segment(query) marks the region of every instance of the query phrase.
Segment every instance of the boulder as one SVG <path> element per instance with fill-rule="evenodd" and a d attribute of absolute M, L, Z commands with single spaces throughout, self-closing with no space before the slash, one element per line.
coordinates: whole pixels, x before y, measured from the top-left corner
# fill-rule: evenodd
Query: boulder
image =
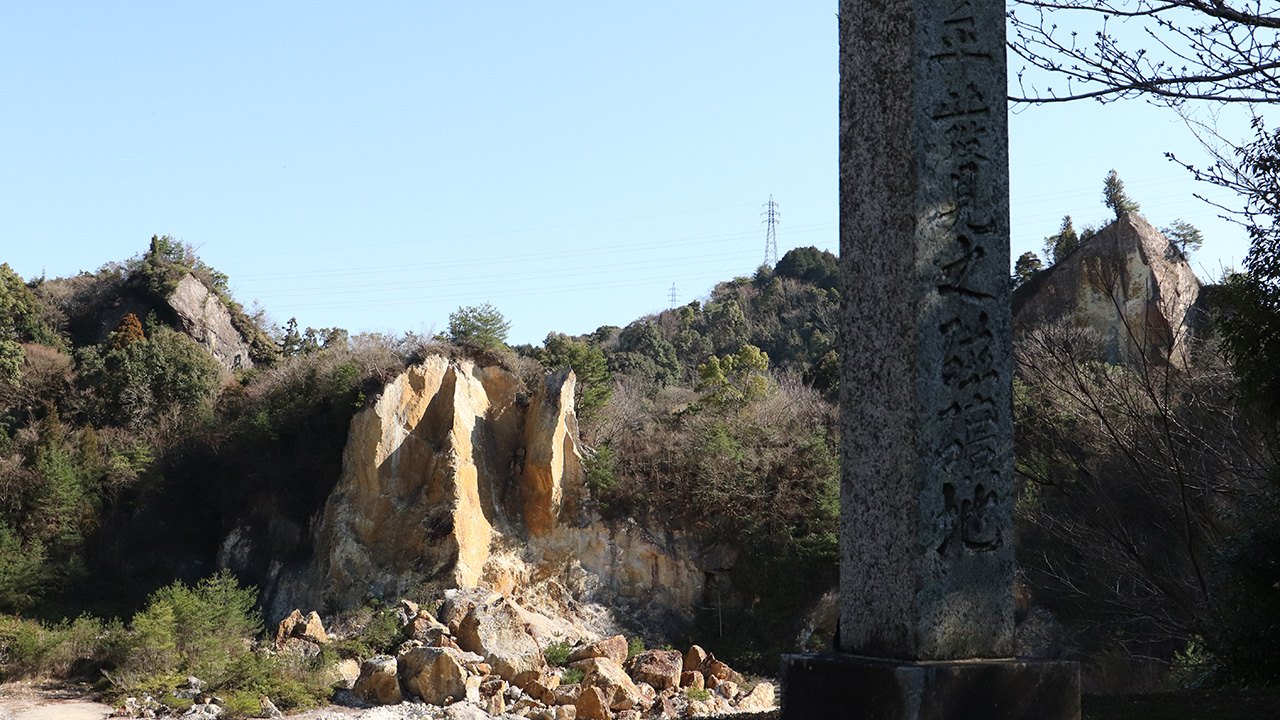
<path fill-rule="evenodd" d="M 576 716 L 581 720 L 612 720 L 612 715 L 606 695 L 599 687 L 585 687 L 575 701 Z"/>
<path fill-rule="evenodd" d="M 621 665 L 627 661 L 628 643 L 624 635 L 617 635 L 612 637 L 585 644 L 581 644 L 573 649 L 567 658 L 570 663 L 594 657 L 608 657 L 618 664 Z"/>
<path fill-rule="evenodd" d="M 397 675 L 397 660 L 391 656 L 379 655 L 365 660 L 361 667 L 360 674 L 353 687 L 353 693 L 362 701 L 376 705 L 397 704 L 403 699 Z"/>
<path fill-rule="evenodd" d="M 280 622 L 277 632 L 276 643 L 278 647 L 283 646 L 288 638 L 296 638 L 319 645 L 327 643 L 331 640 L 326 633 L 319 615 L 314 610 L 304 618 L 299 609 L 294 609 L 289 615 Z"/>
<path fill-rule="evenodd" d="M 680 687 L 692 688 L 698 690 L 702 690 L 705 688 L 704 677 L 700 670 L 684 671 L 681 675 Z"/>
<path fill-rule="evenodd" d="M 747 694 L 737 701 L 736 707 L 739 712 L 746 713 L 756 713 L 771 710 L 776 706 L 774 685 L 767 682 L 760 682 Z"/>
<path fill-rule="evenodd" d="M 267 696 L 263 696 L 260 700 L 259 705 L 259 712 L 258 717 L 269 718 L 281 717 L 283 714 Z"/>
<path fill-rule="evenodd" d="M 704 649 L 697 645 L 692 645 L 685 655 L 682 671 L 701 671 L 709 656 Z"/>
<path fill-rule="evenodd" d="M 548 668 L 540 671 L 527 671 L 513 678 L 512 683 L 534 698 L 547 705 L 555 705 L 555 691 L 559 685 L 560 679 L 559 673 Z"/>
<path fill-rule="evenodd" d="M 733 699 L 737 692 L 739 687 L 737 683 L 731 680 L 723 680 L 715 687 L 715 692 L 725 699 Z"/>
<path fill-rule="evenodd" d="M 481 706 L 492 715 L 500 715 L 506 712 L 505 692 L 507 688 L 507 683 L 497 676 L 489 676 L 481 679 L 479 690 L 481 698 Z"/>
<path fill-rule="evenodd" d="M 574 705 L 582 691 L 582 686 L 577 683 L 561 685 L 556 689 L 554 700 L 554 704 L 559 705 Z"/>
<path fill-rule="evenodd" d="M 417 647 L 409 650 L 397 658 L 400 676 L 407 691 L 430 704 L 441 706 L 466 699 L 468 694 L 468 674 L 465 667 L 466 658 L 464 654 L 448 648 Z M 474 695 L 479 700 L 479 683 L 477 678 Z"/>
<path fill-rule="evenodd" d="M 680 710 L 674 698 L 664 694 L 659 697 L 651 709 L 647 717 L 653 720 L 671 720 L 680 716 Z"/>
<path fill-rule="evenodd" d="M 410 600 L 402 598 L 396 605 L 395 612 L 401 626 L 403 627 L 410 623 L 418 614 L 420 610 L 420 606 L 416 603 Z"/>
<path fill-rule="evenodd" d="M 741 683 L 744 679 L 740 674 L 730 668 L 727 664 L 717 660 L 711 659 L 704 669 L 704 674 L 722 681 L 727 680 L 731 680 L 737 683 Z"/>
<path fill-rule="evenodd" d="M 625 710 L 641 706 L 644 699 L 643 695 L 622 667 L 609 658 L 590 658 L 573 663 L 573 667 L 580 669 L 585 673 L 581 683 L 584 693 L 587 688 L 597 688 L 603 693 L 608 707 L 612 710 Z"/>
<path fill-rule="evenodd" d="M 420 640 L 429 645 L 434 645 L 437 638 L 441 635 L 448 636 L 450 632 L 448 627 L 438 621 L 425 611 L 421 611 L 410 619 L 404 624 L 406 635 L 410 638 Z"/>
<path fill-rule="evenodd" d="M 219 717 L 223 711 L 222 707 L 211 702 L 195 703 L 181 716 L 195 720 L 213 720 Z"/>
<path fill-rule="evenodd" d="M 641 701 L 638 706 L 646 709 L 652 706 L 658 696 L 658 691 L 646 682 L 637 682 L 636 685 L 641 695 Z"/>
<path fill-rule="evenodd" d="M 349 690 L 353 688 L 355 682 L 360 675 L 361 664 L 353 659 L 345 658 L 337 661 L 328 667 L 324 676 L 325 683 L 340 689 Z"/>
<path fill-rule="evenodd" d="M 628 660 L 625 668 L 634 681 L 647 683 L 657 690 L 661 690 L 680 686 L 683 663 L 683 657 L 679 651 L 671 650 L 647 650 Z"/>
<path fill-rule="evenodd" d="M 526 629 L 517 608 L 507 599 L 497 595 L 496 600 L 471 605 L 458 623 L 455 638 L 459 646 L 464 650 L 481 655 L 492 667 L 495 673 L 509 681 L 522 673 L 530 671 L 544 671 L 548 667 L 541 648 L 535 639 Z"/>

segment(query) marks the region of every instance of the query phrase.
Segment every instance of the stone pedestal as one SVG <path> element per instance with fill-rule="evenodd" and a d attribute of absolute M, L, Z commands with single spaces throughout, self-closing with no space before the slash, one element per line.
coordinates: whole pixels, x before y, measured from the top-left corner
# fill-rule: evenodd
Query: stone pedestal
<path fill-rule="evenodd" d="M 900 662 L 843 654 L 784 655 L 782 720 L 842 719 L 907 720 L 1080 720 L 1079 666 L 1075 662 L 1028 659 Z"/>

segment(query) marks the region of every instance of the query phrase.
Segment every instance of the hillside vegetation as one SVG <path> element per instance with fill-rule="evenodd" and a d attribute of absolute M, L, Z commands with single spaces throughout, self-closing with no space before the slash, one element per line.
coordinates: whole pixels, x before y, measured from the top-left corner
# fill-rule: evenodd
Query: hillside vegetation
<path fill-rule="evenodd" d="M 216 580 L 218 545 L 231 518 L 269 517 L 271 553 L 281 558 L 295 552 L 337 479 L 350 418 L 410 363 L 431 353 L 462 354 L 505 365 L 529 383 L 547 369 L 574 368 L 591 496 L 605 517 L 639 516 L 652 524 L 684 529 L 738 549 L 742 560 L 717 586 L 721 600 L 692 635 L 715 638 L 728 659 L 767 666 L 793 638 L 800 615 L 835 579 L 837 497 L 834 398 L 839 366 L 832 345 L 838 299 L 835 257 L 811 248 L 791 251 L 777 266 L 717 286 L 708 299 L 579 337 L 551 334 L 542 346 L 507 348 L 502 317 L 494 308 L 464 308 L 451 320 L 450 333 L 435 337 L 354 335 L 340 329 L 271 325 L 262 312 L 250 316 L 227 292 L 227 279 L 178 241 L 159 236 L 139 256 L 70 278 L 25 280 L 0 265 L 0 611 L 44 621 L 45 630 L 16 619 L 0 628 L 0 666 L 8 677 L 42 670 L 93 676 L 104 669 L 119 690 L 178 681 L 182 652 L 143 662 L 159 601 L 186 603 L 192 592 L 239 592 L 229 577 Z M 165 300 L 188 273 L 219 299 L 250 348 L 254 369 L 227 369 L 182 331 Z M 237 631 L 252 632 L 260 621 L 247 617 Z M 114 326 L 103 321 L 130 309 Z"/>

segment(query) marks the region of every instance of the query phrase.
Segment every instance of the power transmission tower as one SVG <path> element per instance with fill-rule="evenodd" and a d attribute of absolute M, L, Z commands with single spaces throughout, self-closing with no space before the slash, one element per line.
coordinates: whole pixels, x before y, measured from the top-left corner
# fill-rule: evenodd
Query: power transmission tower
<path fill-rule="evenodd" d="M 670 289 L 669 300 L 670 298 L 670 309 L 674 309 L 676 305 L 678 296 L 677 288 L 675 283 L 673 283 Z"/>
<path fill-rule="evenodd" d="M 778 209 L 778 204 L 774 202 L 772 194 L 770 194 L 769 201 L 765 206 L 767 210 L 761 214 L 767 216 L 763 222 L 767 224 L 765 256 L 765 265 L 774 266 L 778 261 L 776 237 L 776 227 L 780 218 L 780 213 Z"/>

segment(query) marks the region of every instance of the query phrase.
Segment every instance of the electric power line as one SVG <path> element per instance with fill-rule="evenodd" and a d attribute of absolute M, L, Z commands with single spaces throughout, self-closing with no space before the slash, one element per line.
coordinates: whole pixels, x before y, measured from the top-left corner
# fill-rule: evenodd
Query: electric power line
<path fill-rule="evenodd" d="M 670 309 L 675 309 L 678 297 L 677 287 L 674 281 L 671 287 L 669 295 L 670 305 Z"/>

